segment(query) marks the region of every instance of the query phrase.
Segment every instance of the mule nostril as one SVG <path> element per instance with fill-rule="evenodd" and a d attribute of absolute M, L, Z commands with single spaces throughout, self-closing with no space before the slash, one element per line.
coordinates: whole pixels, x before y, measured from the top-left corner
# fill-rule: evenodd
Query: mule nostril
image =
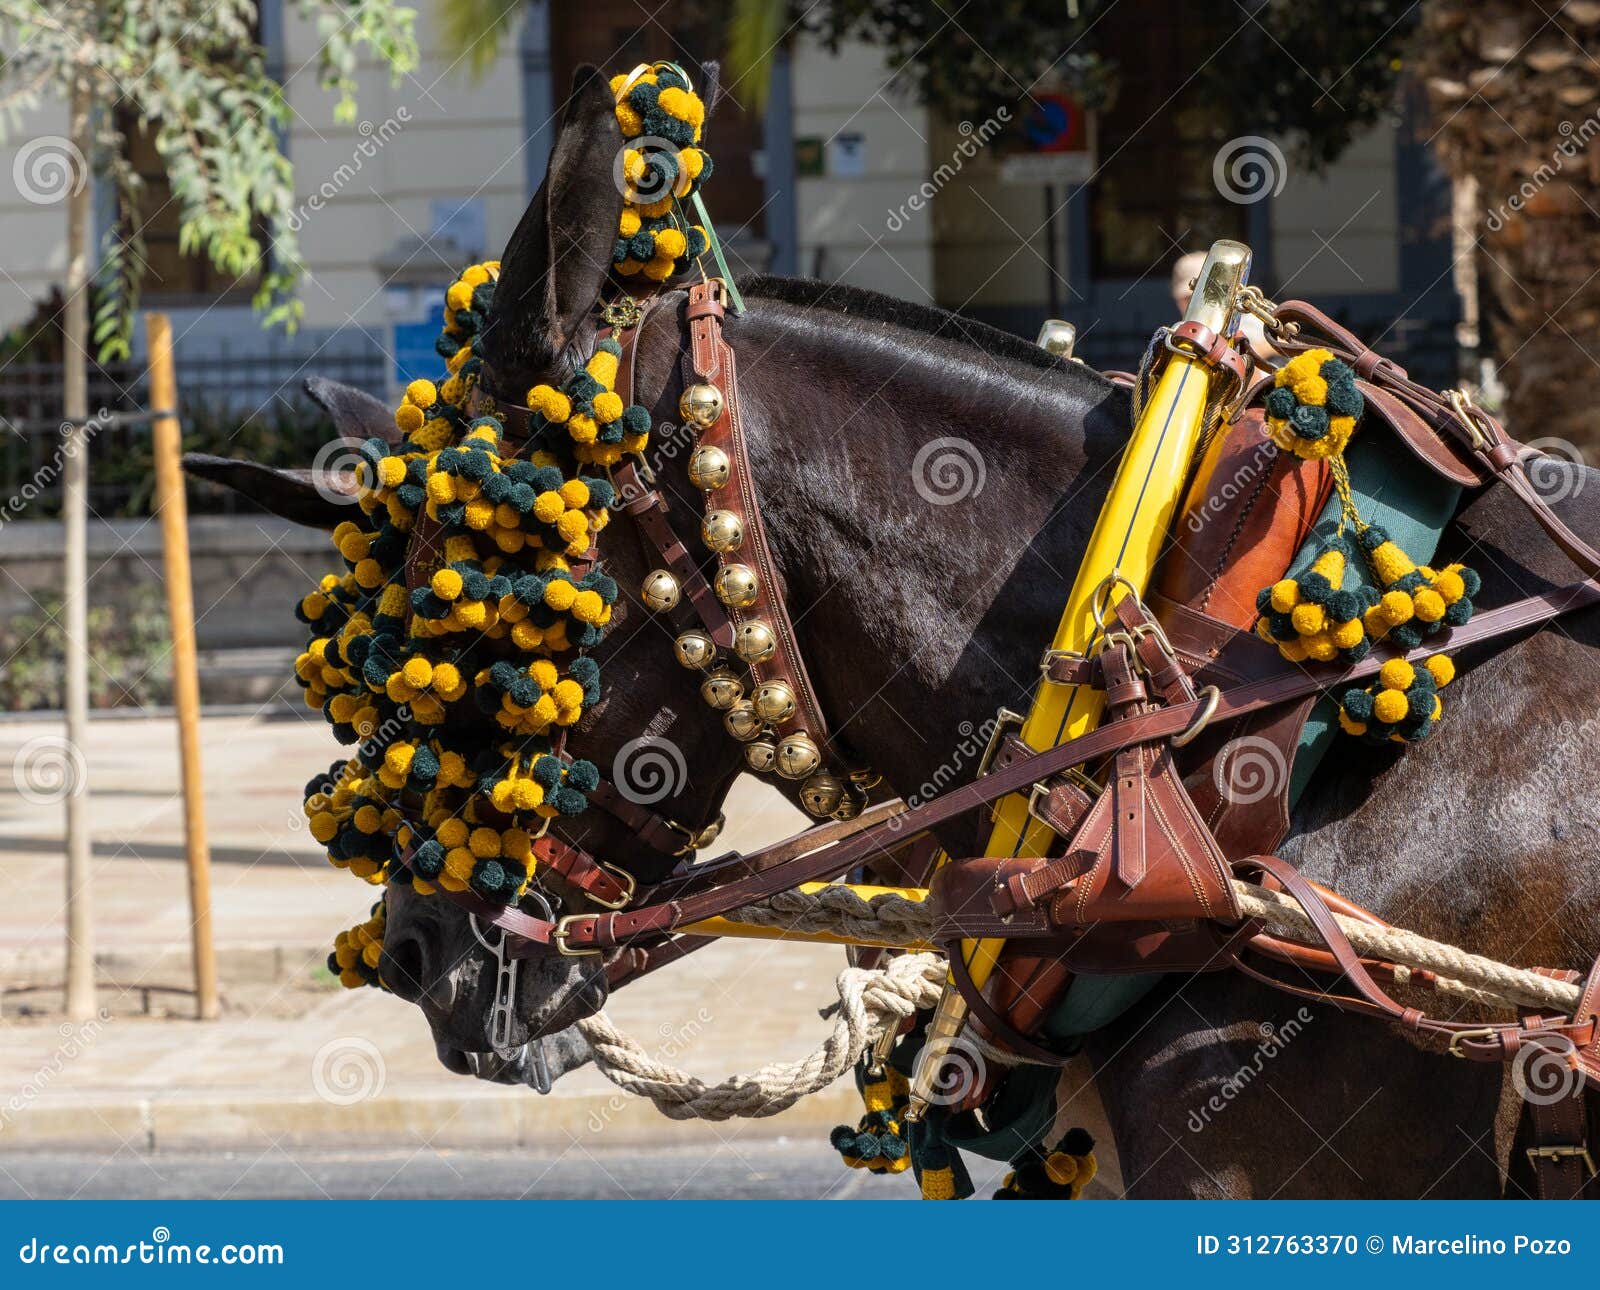
<path fill-rule="evenodd" d="M 392 992 L 405 1001 L 416 1003 L 427 990 L 425 949 L 419 937 L 405 936 L 392 940 L 386 939 L 380 962 L 380 975 Z"/>

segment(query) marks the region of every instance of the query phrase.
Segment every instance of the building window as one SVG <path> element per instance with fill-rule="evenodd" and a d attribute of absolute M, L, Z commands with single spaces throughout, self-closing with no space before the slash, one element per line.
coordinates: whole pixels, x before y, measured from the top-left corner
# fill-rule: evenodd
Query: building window
<path fill-rule="evenodd" d="M 1102 44 L 1123 69 L 1114 106 L 1102 114 L 1098 131 L 1099 171 L 1091 187 L 1093 273 L 1099 279 L 1136 279 L 1164 271 L 1180 253 L 1207 249 L 1216 238 L 1244 238 L 1248 208 L 1225 199 L 1213 184 L 1212 163 L 1228 132 L 1203 102 L 1193 71 L 1213 55 L 1201 26 L 1185 20 L 1183 6 L 1135 0 L 1113 7 L 1098 26 Z"/>

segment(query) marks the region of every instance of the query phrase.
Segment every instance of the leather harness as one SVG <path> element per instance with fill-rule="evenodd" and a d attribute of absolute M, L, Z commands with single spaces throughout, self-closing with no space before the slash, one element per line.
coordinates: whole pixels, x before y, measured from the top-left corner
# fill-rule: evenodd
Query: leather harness
<path fill-rule="evenodd" d="M 1099 727 L 1040 752 L 1011 736 L 982 776 L 913 806 L 890 800 L 753 852 L 694 862 L 721 823 L 695 831 L 635 804 L 604 780 L 591 799 L 623 822 L 645 847 L 678 860 L 666 877 L 647 886 L 548 832 L 534 844 L 539 865 L 599 908 L 548 918 L 488 904 L 470 891 L 444 894 L 507 936 L 509 956 L 603 954 L 610 983 L 618 985 L 710 942 L 678 930 L 812 881 L 834 880 L 1011 793 L 1033 793 L 1031 810 L 1068 844 L 1054 857 L 959 859 L 941 869 L 931 884 L 936 940 L 948 953 L 954 980 L 989 1035 L 1029 1060 L 1059 1064 L 1063 1059 L 1022 1032 L 970 981 L 959 953 L 960 940 L 1004 937 L 1041 964 L 1040 993 L 1072 971 L 1238 970 L 1288 993 L 1394 1022 L 1410 1032 L 1443 1040 L 1454 1056 L 1503 1063 L 1532 1045 L 1558 1055 L 1591 1087 L 1600 1087 L 1600 959 L 1582 979 L 1581 1003 L 1569 1018 L 1527 1013 L 1517 1021 L 1481 1024 L 1440 1019 L 1396 1001 L 1379 982 L 1402 973 L 1356 953 L 1333 914 L 1381 920 L 1309 881 L 1271 851 L 1287 830 L 1284 811 L 1257 855 L 1226 850 L 1189 796 L 1173 754 L 1208 725 L 1308 703 L 1323 691 L 1374 675 L 1393 654 L 1372 655 L 1339 671 L 1288 664 L 1250 633 L 1154 595 L 1149 606 L 1130 594 L 1119 602 L 1103 648 L 1089 659 L 1047 653 L 1040 668 L 1051 684 L 1098 686 L 1107 692 L 1108 714 Z M 1530 453 L 1463 395 L 1430 391 L 1307 303 L 1277 305 L 1274 344 L 1290 355 L 1320 345 L 1352 364 L 1372 409 L 1422 463 L 1455 485 L 1505 484 L 1585 577 L 1490 610 L 1401 656 L 1410 660 L 1512 635 L 1600 601 L 1600 554 L 1556 516 L 1527 475 Z M 848 754 L 832 740 L 797 642 L 753 485 L 733 351 L 723 333 L 724 306 L 716 283 L 700 283 L 688 292 L 683 378 L 717 383 L 726 403 L 702 440 L 727 452 L 733 475 L 717 504 L 736 511 L 747 537 L 739 559 L 756 565 L 760 598 L 738 611 L 725 607 L 671 524 L 668 501 L 643 462 L 624 461 L 614 471 L 623 510 L 636 521 L 649 551 L 683 588 L 680 603 L 719 648 L 730 646 L 741 623 L 759 615 L 778 634 L 777 652 L 751 669 L 757 679 L 787 682 L 798 699 L 795 725 L 848 766 Z M 1591 1173 L 1580 1097 L 1533 1108 L 1536 1146 L 1530 1152 L 1541 1194 L 1576 1196 Z M 1249 877 L 1293 899 L 1316 930 L 1317 947 L 1280 940 L 1240 916 L 1229 881 Z M 1185 334 L 1185 350 L 1244 382 L 1237 351 L 1215 336 Z M 614 333 L 623 347 L 617 388 L 631 403 L 639 320 L 659 302 L 638 301 L 633 324 Z M 1308 988 L 1273 975 L 1263 960 L 1286 962 L 1343 978 L 1346 994 Z M 511 443 L 526 437 L 528 408 L 496 398 Z M 1099 763 L 1107 764 L 1102 790 L 1075 769 Z M 1412 985 L 1430 985 L 1430 973 L 1404 973 Z M 1577 972 L 1548 970 L 1547 975 L 1577 983 Z M 1220 681 L 1197 688 L 1209 668 Z"/>

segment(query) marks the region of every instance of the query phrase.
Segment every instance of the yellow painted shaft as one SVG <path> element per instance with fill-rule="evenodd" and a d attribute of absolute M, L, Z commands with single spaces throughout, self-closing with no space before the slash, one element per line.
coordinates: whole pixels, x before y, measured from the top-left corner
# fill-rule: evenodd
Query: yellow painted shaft
<path fill-rule="evenodd" d="M 1202 433 L 1210 386 L 1210 370 L 1187 354 L 1173 352 L 1131 435 L 1065 605 L 1051 648 L 1076 653 L 1087 653 L 1099 635 L 1093 610 L 1097 596 L 1102 599 L 1102 618 L 1128 588 L 1120 584 L 1105 596 L 1106 581 L 1116 575 L 1142 594 L 1166 540 Z M 1102 712 L 1104 693 L 1091 687 L 1053 685 L 1042 682 L 1020 736 L 1032 749 L 1044 750 L 1095 728 Z M 1219 242 L 1212 248 L 1186 317 L 1222 333 L 1232 322 L 1235 295 L 1248 273 L 1249 251 L 1238 243 Z M 1028 814 L 1028 797 L 1013 794 L 997 804 L 987 856 L 1042 855 L 1053 835 Z M 991 973 L 1004 941 L 963 942 L 963 955 L 975 983 L 981 986 Z"/>

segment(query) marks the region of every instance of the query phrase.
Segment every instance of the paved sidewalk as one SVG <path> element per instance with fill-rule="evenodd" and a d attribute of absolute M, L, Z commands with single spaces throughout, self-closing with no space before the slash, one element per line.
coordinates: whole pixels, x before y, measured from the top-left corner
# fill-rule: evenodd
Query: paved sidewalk
<path fill-rule="evenodd" d="M 548 1098 L 454 1076 L 438 1065 L 425 1023 L 413 1007 L 377 991 L 335 989 L 321 967 L 332 934 L 365 912 L 371 889 L 330 867 L 305 831 L 298 804 L 302 784 L 338 753 L 321 720 L 225 716 L 203 724 L 216 934 L 224 998 L 224 1019 L 208 1025 L 189 1020 L 188 979 L 188 917 L 174 724 L 160 719 L 95 721 L 86 762 L 91 792 L 95 920 L 104 1020 L 73 1029 L 57 1013 L 63 919 L 60 804 L 19 791 L 17 777 L 0 775 L 0 982 L 5 988 L 0 1033 L 0 1152 L 29 1148 L 263 1151 L 344 1144 L 424 1149 L 518 1145 L 561 1151 L 638 1142 L 723 1143 L 783 1134 L 811 1139 L 860 1112 L 847 1081 L 771 1120 L 717 1125 L 672 1122 L 586 1068 L 563 1077 Z M 836 948 L 729 940 L 626 989 L 609 1006 L 615 1020 L 676 1064 L 710 1079 L 805 1054 L 827 1033 L 816 1010 L 836 998 L 832 983 L 844 960 Z M 729 802 L 728 846 L 747 848 L 792 831 L 804 821 L 768 787 L 746 779 Z M 16 765 L 60 726 L 0 724 L 0 763 Z M 1097 1104 L 1082 1119 L 1103 1138 Z"/>

